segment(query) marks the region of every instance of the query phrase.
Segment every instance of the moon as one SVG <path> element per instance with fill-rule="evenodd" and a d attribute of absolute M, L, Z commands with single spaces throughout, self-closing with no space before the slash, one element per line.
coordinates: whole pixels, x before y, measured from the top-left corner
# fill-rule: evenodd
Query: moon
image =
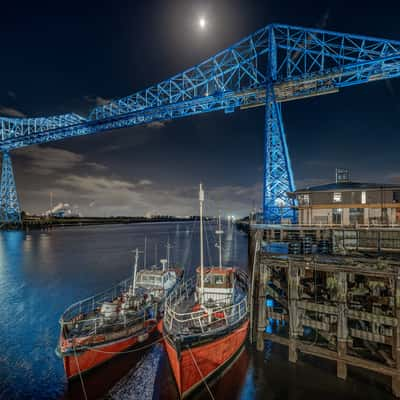
<path fill-rule="evenodd" d="M 206 21 L 204 17 L 200 17 L 199 20 L 199 25 L 200 29 L 204 30 L 206 26 Z"/>

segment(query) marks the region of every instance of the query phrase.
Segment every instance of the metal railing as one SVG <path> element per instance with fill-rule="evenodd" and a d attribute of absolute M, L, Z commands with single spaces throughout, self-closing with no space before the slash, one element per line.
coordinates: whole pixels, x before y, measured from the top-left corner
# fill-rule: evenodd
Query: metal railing
<path fill-rule="evenodd" d="M 241 295 L 238 302 L 232 302 L 232 298 L 227 296 L 226 299 L 219 299 L 217 303 L 202 308 L 197 311 L 185 312 L 179 312 L 178 309 L 191 299 L 194 295 L 196 287 L 194 278 L 186 281 L 180 285 L 167 297 L 164 310 L 164 326 L 169 334 L 178 333 L 182 335 L 186 334 L 205 333 L 225 328 L 234 325 L 245 318 L 248 313 L 248 295 L 247 297 L 248 282 L 247 275 L 242 271 L 237 270 L 235 274 L 237 285 L 240 287 Z"/>
<path fill-rule="evenodd" d="M 106 302 L 111 303 L 118 299 L 121 299 L 124 293 L 128 291 L 133 282 L 133 278 L 129 278 L 120 282 L 114 286 L 102 292 L 73 304 L 65 310 L 60 319 L 61 328 L 66 338 L 70 338 L 80 336 L 85 337 L 102 333 L 116 332 L 124 328 L 130 328 L 144 321 L 148 317 L 150 309 L 155 306 L 155 301 L 150 300 L 146 303 L 143 296 L 142 303 L 142 307 L 136 310 L 129 310 L 129 312 L 124 314 L 116 314 L 114 317 L 106 318 L 100 312 L 101 305 Z M 139 286 L 136 293 L 145 292 Z"/>
<path fill-rule="evenodd" d="M 118 283 L 114 286 L 104 291 L 92 296 L 85 299 L 79 301 L 73 304 L 66 309 L 60 318 L 60 324 L 68 323 L 82 316 L 82 315 L 86 315 L 97 310 L 105 302 L 112 302 L 128 290 L 133 281 L 132 277 Z"/>

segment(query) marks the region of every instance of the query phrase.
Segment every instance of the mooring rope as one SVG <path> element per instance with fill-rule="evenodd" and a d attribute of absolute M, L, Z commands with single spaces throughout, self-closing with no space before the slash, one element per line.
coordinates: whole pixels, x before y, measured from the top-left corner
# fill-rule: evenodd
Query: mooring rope
<path fill-rule="evenodd" d="M 195 365 L 197 370 L 198 370 L 200 376 L 202 381 L 207 389 L 210 396 L 212 400 L 215 400 L 215 398 L 212 393 L 210 388 L 209 387 L 209 386 L 204 378 L 204 377 L 197 363 L 197 362 L 194 357 L 190 347 L 187 347 Z"/>
<path fill-rule="evenodd" d="M 85 400 L 87 400 L 88 399 L 82 375 L 80 368 L 79 362 L 77 356 L 75 347 L 73 344 L 73 348 L 75 360 L 76 365 L 78 369 L 81 385 Z"/>
<path fill-rule="evenodd" d="M 162 336 L 162 337 L 148 344 L 141 347 L 135 348 L 130 350 L 122 351 L 114 351 L 116 352 L 102 350 L 93 348 L 89 346 L 82 346 L 79 348 L 84 349 L 90 351 L 107 354 L 126 354 L 138 352 L 146 349 L 151 347 L 157 343 L 161 342 L 164 338 L 164 336 Z"/>

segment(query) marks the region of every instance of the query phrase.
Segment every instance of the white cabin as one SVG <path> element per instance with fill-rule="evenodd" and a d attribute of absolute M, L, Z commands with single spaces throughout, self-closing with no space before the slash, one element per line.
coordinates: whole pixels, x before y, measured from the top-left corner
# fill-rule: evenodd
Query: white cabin
<path fill-rule="evenodd" d="M 204 270 L 204 285 L 203 304 L 218 305 L 225 305 L 232 304 L 234 299 L 235 274 L 233 268 L 205 267 Z M 197 268 L 196 295 L 200 301 L 201 296 L 201 275 L 200 268 Z"/>

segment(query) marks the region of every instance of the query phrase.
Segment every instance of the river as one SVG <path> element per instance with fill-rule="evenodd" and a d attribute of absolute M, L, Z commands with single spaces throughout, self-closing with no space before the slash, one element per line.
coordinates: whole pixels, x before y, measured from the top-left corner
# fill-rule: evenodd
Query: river
<path fill-rule="evenodd" d="M 28 233 L 14 231 L 0 233 L 0 399 L 61 399 L 68 400 L 85 399 L 80 381 L 68 385 L 64 376 L 62 362 L 55 354 L 59 331 L 58 318 L 65 308 L 72 303 L 109 287 L 132 273 L 132 250 L 136 248 L 144 249 L 144 238 L 147 238 L 146 264 L 151 265 L 161 258 L 165 258 L 168 240 L 173 247 L 171 251 L 173 263 L 183 266 L 187 275 L 191 275 L 198 262 L 198 224 L 190 222 L 177 223 L 158 223 L 88 227 L 58 228 L 47 232 L 33 231 Z M 275 400 L 292 399 L 391 399 L 389 382 L 380 377 L 363 372 L 350 370 L 350 376 L 345 382 L 336 378 L 335 365 L 316 359 L 302 357 L 295 366 L 287 362 L 287 349 L 267 342 L 263 353 L 259 353 L 248 346 L 233 367 L 210 388 L 215 399 L 268 399 Z M 84 377 L 84 387 L 88 399 L 176 400 L 177 394 L 167 359 L 160 344 L 147 350 L 120 356 Z M 231 225 L 224 225 L 223 261 L 225 265 L 236 265 L 245 269 L 247 265 L 247 236 L 237 230 Z M 217 263 L 217 251 L 215 244 L 214 226 L 208 225 L 206 231 L 206 263 Z M 203 389 L 194 398 L 204 400 L 211 398 L 207 391 Z"/>

